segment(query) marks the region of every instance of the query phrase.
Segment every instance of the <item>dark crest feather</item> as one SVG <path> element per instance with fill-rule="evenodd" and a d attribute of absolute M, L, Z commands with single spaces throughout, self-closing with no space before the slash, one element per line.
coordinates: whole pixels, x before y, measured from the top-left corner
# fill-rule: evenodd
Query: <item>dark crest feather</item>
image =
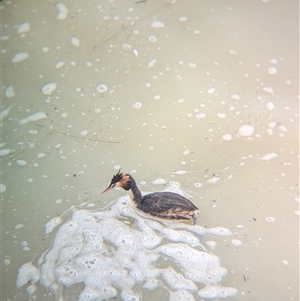
<path fill-rule="evenodd" d="M 110 185 L 115 184 L 121 180 L 123 176 L 123 173 L 121 173 L 121 168 L 116 175 L 114 175 L 111 181 Z"/>

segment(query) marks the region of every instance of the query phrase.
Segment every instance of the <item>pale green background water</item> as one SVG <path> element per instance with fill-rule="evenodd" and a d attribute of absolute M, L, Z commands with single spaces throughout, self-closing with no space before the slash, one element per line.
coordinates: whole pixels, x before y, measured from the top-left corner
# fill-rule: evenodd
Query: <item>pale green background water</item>
<path fill-rule="evenodd" d="M 59 11 L 55 1 L 1 1 L 2 33 L 2 92 L 1 96 L 2 140 L 1 162 L 2 166 L 2 300 L 28 300 L 26 288 L 17 289 L 15 285 L 18 268 L 32 259 L 34 264 L 42 252 L 51 246 L 51 237 L 45 235 L 44 226 L 51 218 L 59 216 L 73 205 L 80 204 L 79 196 L 86 191 L 99 192 L 104 189 L 119 165 L 126 172 L 136 171 L 133 175 L 144 191 L 162 190 L 164 186 L 151 184 L 157 177 L 178 182 L 199 208 L 198 224 L 204 227 L 227 227 L 233 232 L 233 236 L 219 239 L 214 252 L 229 272 L 222 284 L 238 288 L 238 294 L 230 300 L 299 300 L 299 143 L 298 4 L 296 0 L 180 1 L 170 4 L 163 0 L 138 3 L 134 1 L 63 1 L 69 12 L 65 18 L 57 19 Z M 107 195 L 91 200 L 100 211 L 125 191 L 115 191 Z M 38 112 L 43 112 L 48 117 L 20 125 L 19 121 Z M 49 83 L 56 83 L 56 88 L 51 95 L 42 94 L 42 88 Z M 54 300 L 39 287 L 36 299 Z M 28 58 L 21 62 L 13 62 L 14 55 L 27 52 Z M 244 137 L 239 130 L 245 124 L 255 131 Z M 153 20 L 163 21 L 164 28 L 151 27 Z M 97 87 L 102 84 L 108 88 L 104 93 L 97 93 Z M 243 241 L 242 246 L 234 246 L 232 239 Z M 208 182 L 212 178 L 221 178 L 214 184 Z M 273 154 L 268 161 L 264 155 Z M 30 27 L 20 26 L 27 21 Z"/>

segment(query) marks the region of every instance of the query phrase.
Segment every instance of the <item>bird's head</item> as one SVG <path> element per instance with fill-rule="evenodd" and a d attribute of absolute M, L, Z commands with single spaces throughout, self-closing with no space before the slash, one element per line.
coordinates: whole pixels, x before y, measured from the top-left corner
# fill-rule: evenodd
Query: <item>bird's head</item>
<path fill-rule="evenodd" d="M 117 174 L 113 176 L 109 185 L 101 194 L 102 194 L 109 191 L 115 187 L 120 187 L 126 190 L 130 190 L 131 189 L 131 185 L 132 177 L 128 174 L 122 173 L 120 169 Z"/>

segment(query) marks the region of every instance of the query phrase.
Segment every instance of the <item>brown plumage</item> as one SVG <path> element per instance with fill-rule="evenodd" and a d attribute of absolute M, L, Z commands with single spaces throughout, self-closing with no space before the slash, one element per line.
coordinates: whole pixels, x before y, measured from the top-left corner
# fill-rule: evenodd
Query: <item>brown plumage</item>
<path fill-rule="evenodd" d="M 170 192 L 156 192 L 148 194 L 143 196 L 137 186 L 135 181 L 131 175 L 123 173 L 119 169 L 119 171 L 112 179 L 108 187 L 101 193 L 104 193 L 110 190 L 116 186 L 122 187 L 124 189 L 130 192 L 131 198 L 135 204 L 137 208 L 146 213 L 159 217 L 168 219 L 189 220 L 193 220 L 193 224 L 196 224 L 197 220 L 197 214 L 199 211 L 197 207 L 188 199 L 176 193 Z"/>

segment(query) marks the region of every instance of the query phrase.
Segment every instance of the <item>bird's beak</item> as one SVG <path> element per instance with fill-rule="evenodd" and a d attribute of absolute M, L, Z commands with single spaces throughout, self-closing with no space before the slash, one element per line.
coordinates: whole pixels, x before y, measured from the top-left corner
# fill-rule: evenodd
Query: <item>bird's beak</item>
<path fill-rule="evenodd" d="M 103 194 L 109 191 L 114 188 L 114 185 L 109 185 L 111 186 L 107 187 L 104 191 L 103 190 L 101 194 Z"/>

